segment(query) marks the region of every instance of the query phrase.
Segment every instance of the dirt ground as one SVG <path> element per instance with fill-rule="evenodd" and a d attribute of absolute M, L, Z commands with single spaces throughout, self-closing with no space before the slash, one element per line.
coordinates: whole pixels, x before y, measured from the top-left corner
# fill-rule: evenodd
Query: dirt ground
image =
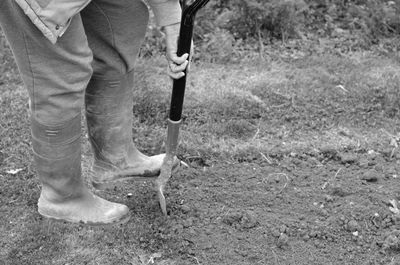
<path fill-rule="evenodd" d="M 253 94 L 265 99 L 269 107 L 258 113 L 253 105 L 239 106 L 235 115 L 212 117 L 204 125 L 198 115 L 204 115 L 204 101 L 202 111 L 190 106 L 186 108 L 187 117 L 183 128 L 180 157 L 191 166 L 175 173 L 168 185 L 166 193 L 169 212 L 169 217 L 162 216 L 151 182 L 141 182 L 98 194 L 108 199 L 127 204 L 131 210 L 131 219 L 126 225 L 117 227 L 91 227 L 67 224 L 45 220 L 35 210 L 40 188 L 31 161 L 28 120 L 26 113 L 26 96 L 21 86 L 11 82 L 2 85 L 2 122 L 0 162 L 1 189 L 0 194 L 0 264 L 135 264 L 183 265 L 190 264 L 214 265 L 243 264 L 299 265 L 322 264 L 400 265 L 400 137 L 395 136 L 399 126 L 397 105 L 386 98 L 386 106 L 370 110 L 374 103 L 363 101 L 352 101 L 358 94 L 330 94 L 322 90 L 321 95 L 286 98 L 281 91 L 270 93 L 265 89 L 253 90 L 256 83 L 251 83 Z M 136 132 L 142 140 L 160 129 L 146 124 L 141 127 L 137 121 L 139 128 Z M 234 147 L 248 143 L 247 147 L 236 152 L 215 154 L 206 145 L 212 146 L 212 150 L 227 149 L 232 138 Z M 151 153 L 156 153 L 162 149 L 161 140 L 139 146 Z M 208 69 L 206 76 L 199 66 L 193 86 L 197 88 L 214 69 Z M 87 141 L 84 136 L 84 170 L 88 171 L 91 155 Z M 225 84 L 244 68 L 237 66 L 237 72 L 226 73 Z M 294 87 L 301 87 L 299 78 L 288 75 L 288 79 L 295 79 Z M 256 76 L 257 72 L 253 69 L 238 78 L 249 75 Z M 361 102 L 365 108 L 353 110 L 357 102 Z M 165 133 L 162 131 L 150 137 L 157 138 Z M 312 69 L 300 64 L 308 70 L 302 73 L 313 73 Z M 189 93 L 187 101 L 193 103 L 193 97 Z M 207 139 L 202 139 L 202 133 L 208 131 Z M 218 140 L 217 144 L 209 142 L 212 137 Z M 209 115 L 214 115 L 213 108 L 211 103 Z M 283 64 L 281 70 L 288 68 L 290 64 Z M 269 70 L 271 77 L 278 74 Z M 394 109 L 388 110 L 389 102 Z M 342 89 L 349 90 L 349 84 Z M 352 68 L 344 67 L 344 72 Z"/>
<path fill-rule="evenodd" d="M 167 236 L 167 249 L 173 249 L 177 252 L 185 251 L 188 260 L 196 257 L 204 264 L 400 264 L 399 255 L 400 215 L 388 210 L 393 206 L 389 200 L 399 200 L 399 182 L 396 175 L 400 167 L 381 154 L 350 150 L 344 153 L 338 153 L 331 149 L 287 154 L 275 154 L 268 164 L 265 160 L 228 165 L 215 164 L 211 168 L 184 170 L 176 180 L 184 179 L 184 185 L 173 181 L 171 191 L 174 216 L 161 226 L 166 228 L 157 236 Z"/>

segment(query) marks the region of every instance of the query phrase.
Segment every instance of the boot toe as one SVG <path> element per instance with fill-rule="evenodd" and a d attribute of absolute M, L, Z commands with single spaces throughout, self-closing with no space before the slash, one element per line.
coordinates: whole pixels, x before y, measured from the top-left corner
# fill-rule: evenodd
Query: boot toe
<path fill-rule="evenodd" d="M 126 205 L 115 203 L 113 203 L 113 205 L 105 214 L 107 222 L 108 223 L 118 223 L 128 221 L 129 217 L 129 209 Z"/>
<path fill-rule="evenodd" d="M 41 197 L 38 204 L 38 210 L 41 215 L 48 218 L 62 221 L 66 221 L 74 223 L 79 223 L 89 225 L 103 225 L 120 223 L 124 223 L 130 219 L 129 208 L 125 205 L 108 201 L 87 191 L 82 196 L 76 199 L 72 199 L 57 203 L 46 200 Z"/>

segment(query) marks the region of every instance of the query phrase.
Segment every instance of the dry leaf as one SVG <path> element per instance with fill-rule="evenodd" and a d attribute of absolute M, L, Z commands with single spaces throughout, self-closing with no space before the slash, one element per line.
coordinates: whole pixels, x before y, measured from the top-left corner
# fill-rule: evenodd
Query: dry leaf
<path fill-rule="evenodd" d="M 147 262 L 147 264 L 153 264 L 155 263 L 154 259 L 157 258 L 161 258 L 162 256 L 162 254 L 160 253 L 156 253 L 152 254 Z"/>
<path fill-rule="evenodd" d="M 18 169 L 11 169 L 6 171 L 6 173 L 14 175 L 18 173 L 24 169 L 20 168 Z"/>
<path fill-rule="evenodd" d="M 400 210 L 398 208 L 398 204 L 396 200 L 391 200 L 389 201 L 390 203 L 393 207 L 389 207 L 389 210 L 395 214 L 398 215 L 400 215 Z"/>

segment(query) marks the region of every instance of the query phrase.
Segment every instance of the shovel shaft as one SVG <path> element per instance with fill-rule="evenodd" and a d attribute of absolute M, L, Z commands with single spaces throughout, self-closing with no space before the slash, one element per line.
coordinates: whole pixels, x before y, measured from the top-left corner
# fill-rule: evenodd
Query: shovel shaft
<path fill-rule="evenodd" d="M 179 36 L 177 54 L 179 57 L 186 53 L 190 54 L 191 50 L 193 31 L 195 16 L 198 10 L 202 8 L 209 0 L 196 0 L 191 5 L 187 6 L 184 0 Z M 169 116 L 170 120 L 177 122 L 181 120 L 185 91 L 187 76 L 187 72 L 185 68 L 185 76 L 179 79 L 173 80 L 173 86 Z"/>
<path fill-rule="evenodd" d="M 181 118 L 184 99 L 187 76 L 187 72 L 185 68 L 184 73 L 186 74 L 182 78 L 173 80 L 173 87 L 171 101 L 169 118 L 173 121 L 179 121 Z M 190 54 L 193 31 L 193 24 L 186 25 L 183 23 L 181 23 L 180 33 L 179 38 L 177 56 L 181 56 L 186 53 Z"/>

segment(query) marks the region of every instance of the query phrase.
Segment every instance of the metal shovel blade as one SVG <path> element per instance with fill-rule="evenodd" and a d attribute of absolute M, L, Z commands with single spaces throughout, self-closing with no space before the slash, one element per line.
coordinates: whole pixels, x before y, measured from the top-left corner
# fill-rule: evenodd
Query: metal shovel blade
<path fill-rule="evenodd" d="M 181 120 L 177 122 L 168 119 L 168 125 L 166 147 L 166 154 L 164 158 L 163 163 L 161 167 L 160 175 L 158 177 L 155 182 L 156 187 L 156 191 L 158 195 L 159 201 L 160 206 L 162 211 L 165 216 L 167 215 L 166 204 L 164 193 L 165 186 L 172 175 L 172 170 L 174 163 L 175 158 L 178 144 L 179 131 L 180 123 L 181 125 Z"/>
<path fill-rule="evenodd" d="M 160 206 L 162 211 L 165 216 L 167 215 L 166 204 L 166 202 L 164 194 L 164 190 L 166 185 L 172 174 L 172 172 L 173 160 L 175 159 L 168 154 L 166 154 L 163 164 L 161 168 L 161 172 L 159 176 L 156 180 L 156 190 L 158 195 L 159 201 Z"/>

